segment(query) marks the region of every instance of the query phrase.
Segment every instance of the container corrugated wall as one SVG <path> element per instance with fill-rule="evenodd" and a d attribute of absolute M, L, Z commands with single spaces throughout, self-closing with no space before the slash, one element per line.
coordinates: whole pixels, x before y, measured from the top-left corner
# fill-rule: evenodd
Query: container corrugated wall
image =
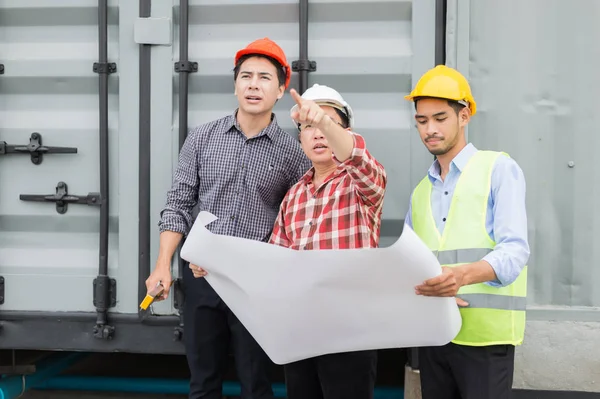
<path fill-rule="evenodd" d="M 596 65 L 600 57 L 600 49 L 596 44 L 600 31 L 592 22 L 600 15 L 600 2 L 585 3 L 589 7 L 575 7 L 557 2 L 534 1 L 525 3 L 509 2 L 501 7 L 492 1 L 470 1 L 470 41 L 459 40 L 458 68 L 468 73 L 479 108 L 469 127 L 469 139 L 480 148 L 502 149 L 510 154 L 522 166 L 527 182 L 527 204 L 531 253 L 529 280 L 529 304 L 536 305 L 580 306 L 600 306 L 600 269 L 595 266 L 600 250 L 596 243 L 600 238 L 600 215 L 597 211 L 595 193 L 600 187 L 600 178 L 595 169 L 597 135 L 593 133 L 600 121 L 596 110 L 600 104 L 596 94 L 600 86 Z M 513 29 L 502 29 L 510 23 Z"/>
<path fill-rule="evenodd" d="M 19 201 L 19 194 L 53 194 L 59 180 L 67 183 L 70 194 L 83 195 L 99 191 L 98 108 L 98 75 L 92 71 L 93 63 L 98 61 L 98 2 L 94 0 L 69 1 L 7 0 L 0 3 L 0 62 L 5 65 L 5 74 L 0 76 L 0 140 L 12 144 L 26 145 L 32 132 L 41 132 L 44 145 L 77 147 L 78 154 L 46 155 L 41 165 L 33 165 L 26 155 L 0 156 L 0 273 L 6 280 L 6 296 L 2 311 L 94 311 L 92 282 L 98 273 L 99 208 L 71 204 L 66 215 L 56 213 L 55 204 Z M 358 132 L 366 137 L 369 149 L 385 166 L 390 177 L 384 208 L 381 246 L 389 246 L 400 234 L 410 192 L 431 161 L 414 131 L 411 104 L 403 99 L 415 77 L 434 65 L 435 0 L 415 2 L 405 0 L 359 1 L 322 0 L 309 2 L 308 56 L 317 63 L 317 71 L 309 74 L 309 85 L 320 83 L 337 88 L 354 107 Z M 117 306 L 110 311 L 133 313 L 137 312 L 138 212 L 139 44 L 134 41 L 134 24 L 140 13 L 137 1 L 111 0 L 109 4 L 108 61 L 117 63 L 117 72 L 109 76 L 110 235 L 109 276 L 117 280 Z M 268 36 L 282 45 L 290 62 L 299 58 L 298 0 L 230 1 L 191 0 L 190 4 L 189 59 L 199 63 L 199 72 L 190 74 L 189 93 L 189 128 L 233 112 L 237 105 L 233 90 L 233 59 L 235 52 L 257 38 Z M 178 156 L 178 75 L 172 66 L 179 58 L 179 1 L 152 1 L 152 17 L 172 19 L 173 39 L 172 45 L 153 45 L 151 68 L 152 106 L 151 171 L 151 266 L 158 253 L 158 220 Z M 287 94 L 274 109 L 282 128 L 295 135 L 289 115 L 292 100 Z M 169 301 L 155 307 L 158 314 L 176 313 Z M 30 294 L 34 292 L 47 299 L 40 301 Z M 290 87 L 298 87 L 296 73 Z"/>
<path fill-rule="evenodd" d="M 597 171 L 598 145 L 600 75 L 598 71 L 600 29 L 597 22 L 600 17 L 600 1 L 534 1 L 448 0 L 448 64 L 456 67 L 469 77 L 479 110 L 470 124 L 469 138 L 478 148 L 506 151 L 520 164 L 526 177 L 529 236 L 531 251 L 528 279 L 528 321 L 524 346 L 518 349 L 515 379 L 515 386 L 525 388 L 600 391 L 600 362 L 596 345 L 600 340 L 600 270 L 598 263 L 600 252 L 600 213 L 597 206 L 600 187 L 600 175 Z"/>
<path fill-rule="evenodd" d="M 6 68 L 0 79 L 0 140 L 13 145 L 27 145 L 32 132 L 40 132 L 44 146 L 77 147 L 78 154 L 45 154 L 41 165 L 33 165 L 29 155 L 11 154 L 0 157 L 0 271 L 5 280 L 6 298 L 1 310 L 74 311 L 95 311 L 92 301 L 92 282 L 98 273 L 99 208 L 82 205 L 69 205 L 66 215 L 58 214 L 54 203 L 25 202 L 19 199 L 20 194 L 54 194 L 59 180 L 67 183 L 69 194 L 82 195 L 99 191 L 99 143 L 98 75 L 93 72 L 93 63 L 98 61 L 98 1 L 59 1 L 5 0 L 0 3 L 0 61 Z M 118 73 L 109 77 L 109 126 L 111 159 L 110 190 L 117 194 L 120 180 L 117 158 L 118 150 L 118 108 L 119 102 Z M 116 195 L 111 203 L 109 273 L 120 278 L 118 233 L 119 202 Z M 111 61 L 118 61 L 118 10 L 114 1 L 109 9 L 109 41 L 108 56 Z"/>

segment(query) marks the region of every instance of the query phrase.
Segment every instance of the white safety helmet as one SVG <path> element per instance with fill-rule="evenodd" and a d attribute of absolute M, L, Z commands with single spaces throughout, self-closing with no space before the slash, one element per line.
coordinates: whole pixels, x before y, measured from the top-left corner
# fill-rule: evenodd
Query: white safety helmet
<path fill-rule="evenodd" d="M 348 120 L 349 128 L 353 130 L 354 124 L 354 117 L 352 109 L 349 105 L 336 90 L 324 85 L 315 84 L 304 92 L 301 97 L 304 99 L 315 101 L 319 105 L 323 105 L 330 106 L 339 110 L 347 116 Z M 290 114 L 297 110 L 298 105 L 296 103 L 291 109 Z M 294 123 L 298 128 L 298 122 L 293 119 Z"/>

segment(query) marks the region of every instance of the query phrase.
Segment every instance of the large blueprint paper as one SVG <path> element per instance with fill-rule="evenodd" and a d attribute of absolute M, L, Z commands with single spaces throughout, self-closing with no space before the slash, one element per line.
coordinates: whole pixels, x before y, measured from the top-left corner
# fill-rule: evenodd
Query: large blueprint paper
<path fill-rule="evenodd" d="M 413 288 L 425 280 L 441 273 L 440 264 L 432 253 L 410 228 L 405 227 L 401 236 L 391 247 L 372 249 L 298 251 L 262 242 L 211 233 L 205 226 L 215 220 L 215 216 L 207 212 L 200 212 L 181 251 L 182 258 L 205 269 L 208 274 L 206 279 L 275 363 L 282 364 L 324 354 L 359 350 L 444 345 L 457 335 L 461 327 L 461 317 L 454 298 L 441 298 L 417 296 Z"/>

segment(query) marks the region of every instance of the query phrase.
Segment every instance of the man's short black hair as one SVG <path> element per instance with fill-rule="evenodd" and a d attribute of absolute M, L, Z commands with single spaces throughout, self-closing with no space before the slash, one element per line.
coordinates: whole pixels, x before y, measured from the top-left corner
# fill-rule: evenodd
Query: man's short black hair
<path fill-rule="evenodd" d="M 462 109 L 466 107 L 466 106 L 454 100 L 447 100 L 447 101 L 449 105 L 455 112 L 457 116 Z M 441 98 L 421 96 L 423 97 L 416 97 L 415 96 L 414 101 L 415 111 L 417 108 L 417 102 L 422 99 L 439 99 Z"/>
<path fill-rule="evenodd" d="M 284 69 L 282 65 L 276 60 L 272 57 L 260 54 L 246 54 L 240 58 L 234 68 L 234 81 L 237 80 L 240 70 L 241 65 L 248 59 L 252 57 L 259 57 L 264 58 L 270 61 L 275 67 L 277 71 L 277 75 L 279 86 L 285 85 L 286 79 L 286 74 Z"/>

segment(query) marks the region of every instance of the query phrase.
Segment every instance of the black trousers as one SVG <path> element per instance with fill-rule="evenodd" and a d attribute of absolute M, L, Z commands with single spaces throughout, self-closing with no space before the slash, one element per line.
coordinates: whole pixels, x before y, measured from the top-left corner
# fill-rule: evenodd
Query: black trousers
<path fill-rule="evenodd" d="M 288 399 L 373 399 L 377 364 L 377 351 L 360 351 L 325 355 L 284 365 L 284 368 Z"/>
<path fill-rule="evenodd" d="M 422 399 L 510 399 L 512 395 L 515 347 L 511 345 L 501 345 L 482 347 L 465 346 L 451 343 L 444 346 L 419 348 L 419 365 L 422 395 Z"/>
<path fill-rule="evenodd" d="M 223 378 L 227 366 L 229 353 L 233 351 L 238 378 L 241 383 L 241 399 L 274 399 L 268 372 L 271 362 L 265 353 L 237 318 L 220 298 L 204 278 L 194 278 L 189 267 L 185 267 L 183 272 L 185 292 L 184 319 L 184 339 L 187 360 L 191 375 L 189 399 L 221 399 Z"/>

